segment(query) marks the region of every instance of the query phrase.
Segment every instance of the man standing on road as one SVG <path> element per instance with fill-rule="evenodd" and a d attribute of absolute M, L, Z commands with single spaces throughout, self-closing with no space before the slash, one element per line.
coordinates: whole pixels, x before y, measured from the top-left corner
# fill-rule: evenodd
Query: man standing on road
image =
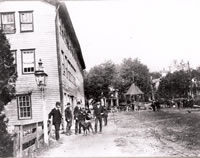
<path fill-rule="evenodd" d="M 80 108 L 80 102 L 77 102 L 77 104 L 75 108 L 74 107 L 74 112 L 72 113 L 74 113 L 75 127 L 75 134 L 79 134 L 78 133 L 80 129 L 79 128 L 79 122 Z"/>
<path fill-rule="evenodd" d="M 53 119 L 53 124 L 55 128 L 55 132 L 56 140 L 59 140 L 60 136 L 59 135 L 60 126 L 62 118 L 62 116 L 60 110 L 60 102 L 56 102 L 56 104 L 55 108 L 53 108 L 49 114 L 49 122 L 51 118 L 52 115 Z"/>
<path fill-rule="evenodd" d="M 97 102 L 97 106 L 94 108 L 94 112 L 95 124 L 95 133 L 97 133 L 97 129 L 98 123 L 99 121 L 99 130 L 101 134 L 102 130 L 102 122 L 103 108 L 100 104 L 100 102 Z"/>
<path fill-rule="evenodd" d="M 67 124 L 66 131 L 66 135 L 69 135 L 67 136 L 71 135 L 71 131 L 72 121 L 72 112 L 70 108 L 70 103 L 67 103 L 67 108 L 65 110 L 65 119 Z"/>
<path fill-rule="evenodd" d="M 104 104 L 103 109 L 103 113 L 104 125 L 107 126 L 107 122 L 108 114 L 108 110 L 106 106 Z"/>
<path fill-rule="evenodd" d="M 161 110 L 160 109 L 160 102 L 157 100 L 156 99 L 155 106 L 157 111 Z"/>
<path fill-rule="evenodd" d="M 86 107 L 85 114 L 86 112 L 86 117 L 85 118 L 87 122 L 91 122 L 92 116 L 91 109 L 90 111 L 89 107 Z"/>
<path fill-rule="evenodd" d="M 153 99 L 151 106 L 154 112 L 157 110 L 154 108 L 156 108 L 155 103 L 155 101 Z"/>
<path fill-rule="evenodd" d="M 79 111 L 78 121 L 79 123 L 79 134 L 81 134 L 81 129 L 82 127 L 81 122 L 84 121 L 85 121 L 86 116 L 86 112 L 84 107 L 81 107 Z"/>

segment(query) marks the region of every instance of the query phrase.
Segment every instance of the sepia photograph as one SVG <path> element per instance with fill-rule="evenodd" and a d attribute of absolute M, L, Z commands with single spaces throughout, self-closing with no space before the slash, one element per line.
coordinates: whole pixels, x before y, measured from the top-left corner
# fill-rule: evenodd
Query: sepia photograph
<path fill-rule="evenodd" d="M 73 157 L 200 157 L 200 50 L 200 0 L 194 0 L 0 0 L 0 157 L 62 158 Z"/>

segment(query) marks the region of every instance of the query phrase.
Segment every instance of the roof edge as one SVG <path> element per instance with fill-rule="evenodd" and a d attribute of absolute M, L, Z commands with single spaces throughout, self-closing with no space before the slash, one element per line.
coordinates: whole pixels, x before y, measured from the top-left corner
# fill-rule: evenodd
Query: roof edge
<path fill-rule="evenodd" d="M 66 6 L 64 2 L 58 2 L 59 6 L 60 5 L 59 9 L 59 13 L 62 20 L 63 18 L 63 22 L 66 28 L 67 33 L 68 32 L 70 39 L 71 39 L 75 49 L 77 56 L 83 70 L 86 69 L 85 63 L 83 57 L 80 45 L 74 29 L 72 22 L 70 17 Z"/>

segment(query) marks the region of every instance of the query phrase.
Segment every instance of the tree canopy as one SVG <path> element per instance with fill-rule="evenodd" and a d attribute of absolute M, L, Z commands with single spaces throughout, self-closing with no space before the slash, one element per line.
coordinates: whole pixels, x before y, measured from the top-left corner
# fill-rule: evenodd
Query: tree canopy
<path fill-rule="evenodd" d="M 0 141 L 0 157 L 3 157 L 12 156 L 12 143 L 11 138 L 7 131 L 7 128 L 5 119 L 6 117 L 4 113 L 2 113 L 6 104 L 11 101 L 11 100 L 14 96 L 15 92 L 15 83 L 17 76 L 15 64 L 13 62 L 14 60 L 12 52 L 10 50 L 10 45 L 5 35 L 0 30 L 0 136 L 1 134 Z"/>
<path fill-rule="evenodd" d="M 109 91 L 109 86 L 113 85 L 112 84 L 112 82 L 116 74 L 116 69 L 114 64 L 109 60 L 99 65 L 94 67 L 88 72 L 86 72 L 85 77 L 85 93 L 87 98 L 89 99 L 93 98 L 94 99 L 99 99 L 104 96 L 104 97 L 108 97 Z"/>
<path fill-rule="evenodd" d="M 4 104 L 4 105 L 8 103 L 12 98 L 14 95 L 15 91 L 15 87 L 14 83 L 15 83 L 17 77 L 16 68 L 15 64 L 13 63 L 14 59 L 13 55 L 10 50 L 10 45 L 4 34 L 0 30 L 0 99 Z M 1 108 L 0 110 L 2 110 Z"/>
<path fill-rule="evenodd" d="M 157 79 L 163 76 L 162 75 L 162 74 L 158 72 L 151 72 L 150 75 L 152 78 L 153 79 Z"/>
<path fill-rule="evenodd" d="M 103 96 L 108 98 L 109 96 L 109 87 L 111 86 L 115 89 L 119 89 L 119 97 L 123 99 L 123 96 L 131 85 L 133 83 L 135 83 L 146 95 L 147 98 L 150 94 L 151 89 L 150 88 L 150 75 L 149 70 L 146 65 L 142 64 L 138 59 L 133 59 L 129 58 L 123 60 L 122 64 L 118 65 L 116 65 L 111 61 L 107 61 L 97 66 L 93 67 L 90 71 L 86 73 L 85 78 L 85 93 L 87 98 L 99 98 Z"/>
<path fill-rule="evenodd" d="M 154 92 L 154 94 L 157 99 L 162 98 L 168 99 L 184 97 L 185 98 L 189 96 L 189 92 L 194 94 L 200 90 L 200 68 L 194 69 L 189 68 L 189 62 L 185 64 L 182 60 L 180 64 L 176 62 L 175 66 L 176 70 L 172 73 L 168 72 L 166 76 L 162 76 L 162 74 L 158 72 L 150 72 L 147 66 L 142 63 L 139 59 L 125 58 L 121 64 L 115 64 L 110 60 L 92 68 L 89 72 L 86 73 L 85 78 L 85 93 L 87 98 L 91 98 L 95 99 L 98 98 L 105 97 L 109 98 L 109 88 L 111 85 L 114 89 L 118 89 L 120 101 L 125 101 L 124 95 L 133 83 L 139 87 L 144 94 L 146 101 L 152 96 L 152 89 Z M 160 79 L 155 82 L 158 82 L 156 90 L 153 86 L 152 79 Z"/>
<path fill-rule="evenodd" d="M 182 71 L 177 71 L 173 73 L 169 73 L 165 76 L 167 77 L 162 78 L 158 89 L 158 95 L 163 98 L 174 98 L 187 97 L 190 89 L 190 85 L 191 79 L 190 73 L 180 70 Z"/>
<path fill-rule="evenodd" d="M 136 57 L 136 59 L 128 58 L 129 59 L 124 59 L 121 65 L 120 71 L 120 75 L 123 82 L 122 85 L 123 86 L 121 90 L 122 93 L 125 93 L 131 85 L 133 83 L 134 83 L 143 91 L 146 98 L 148 98 L 151 92 L 150 81 L 150 73 L 148 67 L 140 62 Z"/>

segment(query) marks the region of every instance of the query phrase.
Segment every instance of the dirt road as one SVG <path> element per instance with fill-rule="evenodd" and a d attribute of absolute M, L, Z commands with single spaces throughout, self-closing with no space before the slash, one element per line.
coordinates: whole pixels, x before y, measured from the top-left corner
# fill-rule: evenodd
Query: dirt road
<path fill-rule="evenodd" d="M 200 112 L 194 112 L 190 113 L 186 110 L 175 110 L 172 109 L 168 110 L 163 110 L 159 112 L 145 111 L 128 112 L 112 113 L 109 115 L 109 119 L 108 126 L 103 127 L 103 134 L 93 134 L 91 133 L 86 136 L 81 135 L 77 135 L 67 136 L 61 133 L 61 143 L 57 143 L 54 147 L 46 151 L 39 154 L 38 157 L 101 157 L 122 156 L 120 157 L 135 156 L 200 156 L 200 137 L 199 133 L 200 129 L 199 116 L 200 118 Z"/>

